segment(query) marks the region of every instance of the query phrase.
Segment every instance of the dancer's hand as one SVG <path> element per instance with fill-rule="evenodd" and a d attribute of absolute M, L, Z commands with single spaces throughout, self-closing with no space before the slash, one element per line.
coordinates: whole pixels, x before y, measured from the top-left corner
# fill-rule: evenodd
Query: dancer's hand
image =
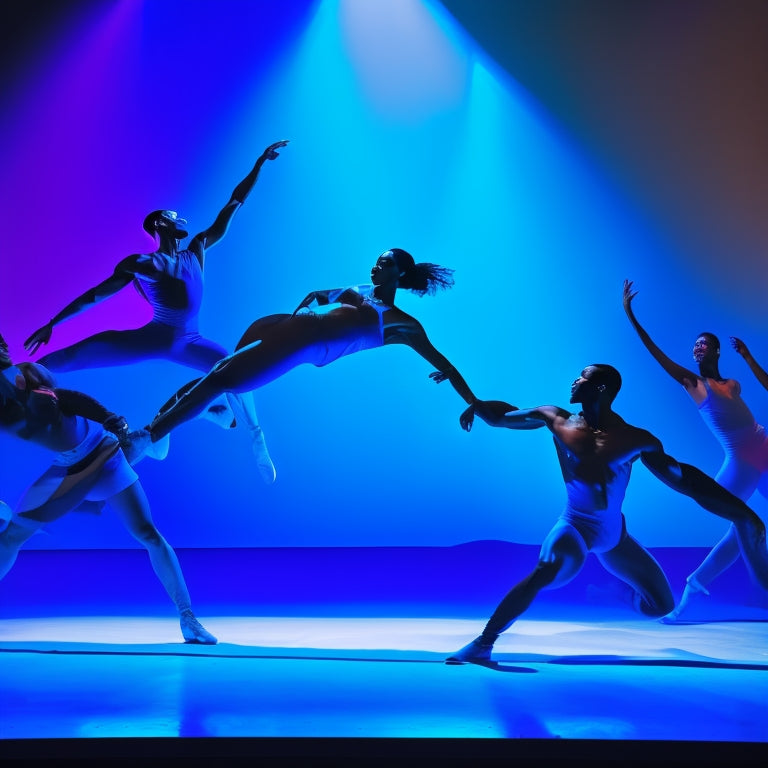
<path fill-rule="evenodd" d="M 129 432 L 129 426 L 125 417 L 116 414 L 112 414 L 104 420 L 102 425 L 106 430 L 119 437 L 119 438 L 127 436 Z"/>
<path fill-rule="evenodd" d="M 274 143 L 267 147 L 262 154 L 262 158 L 266 160 L 272 160 L 276 159 L 279 155 L 277 149 L 285 147 L 289 142 L 288 140 L 283 140 Z"/>
<path fill-rule="evenodd" d="M 38 350 L 40 346 L 49 342 L 52 334 L 53 327 L 52 323 L 49 322 L 33 333 L 24 343 L 24 347 L 30 354 L 34 354 Z"/>
<path fill-rule="evenodd" d="M 633 290 L 633 281 L 625 279 L 623 289 L 623 303 L 625 310 L 628 310 L 634 297 L 637 295 L 638 291 Z"/>
<path fill-rule="evenodd" d="M 509 412 L 519 410 L 517 407 L 505 401 L 493 400 L 477 400 L 473 405 L 475 414 L 484 421 L 491 426 L 501 426 L 503 417 Z"/>
<path fill-rule="evenodd" d="M 747 355 L 749 351 L 746 345 L 742 340 L 737 337 L 731 336 L 730 341 L 733 348 L 737 353 L 743 356 Z"/>
<path fill-rule="evenodd" d="M 470 433 L 474 422 L 475 412 L 475 405 L 473 404 L 466 408 L 464 412 L 460 416 L 460 424 L 461 428 Z"/>
<path fill-rule="evenodd" d="M 437 384 L 441 383 L 445 381 L 449 378 L 447 374 L 441 371 L 434 371 L 429 374 L 429 378 L 433 380 Z"/>

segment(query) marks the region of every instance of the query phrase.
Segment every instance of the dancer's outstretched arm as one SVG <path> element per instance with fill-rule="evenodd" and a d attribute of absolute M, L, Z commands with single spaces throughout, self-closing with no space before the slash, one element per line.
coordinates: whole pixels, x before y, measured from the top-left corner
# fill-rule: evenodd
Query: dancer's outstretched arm
<path fill-rule="evenodd" d="M 414 318 L 408 317 L 408 322 L 386 331 L 386 344 L 401 343 L 409 346 L 432 365 L 436 370 L 428 375 L 437 383 L 448 380 L 459 395 L 470 405 L 477 403 L 478 399 L 471 390 L 464 379 L 455 367 L 449 362 L 447 358 L 434 347 L 423 328 Z"/>
<path fill-rule="evenodd" d="M 229 200 L 219 212 L 211 226 L 194 236 L 189 244 L 189 248 L 197 257 L 202 267 L 204 263 L 205 250 L 216 244 L 226 233 L 235 214 L 243 204 L 255 185 L 262 167 L 266 161 L 276 159 L 279 154 L 277 150 L 287 145 L 288 141 L 282 140 L 269 145 L 260 156 L 247 176 L 235 187 Z"/>
<path fill-rule="evenodd" d="M 45 366 L 31 362 L 23 362 L 18 367 L 23 376 L 17 381 L 17 386 L 23 389 L 44 391 L 53 393 L 58 411 L 64 416 L 80 416 L 94 422 L 101 424 L 108 430 L 120 438 L 125 438 L 129 431 L 126 419 L 108 409 L 99 401 L 86 393 L 56 386 L 55 377 Z"/>
<path fill-rule="evenodd" d="M 41 345 L 47 344 L 50 340 L 54 326 L 66 319 L 73 317 L 110 297 L 129 284 L 134 278 L 138 254 L 134 254 L 119 262 L 111 276 L 83 293 L 67 305 L 43 326 L 30 335 L 23 344 L 29 354 L 34 354 Z"/>
<path fill-rule="evenodd" d="M 129 435 L 129 426 L 125 417 L 112 412 L 96 399 L 80 391 L 56 387 L 54 391 L 57 397 L 61 411 L 65 415 L 77 415 L 103 425 L 106 430 L 123 439 Z"/>
<path fill-rule="evenodd" d="M 764 388 L 768 390 L 768 374 L 757 362 L 752 355 L 747 346 L 742 340 L 737 337 L 731 336 L 730 339 L 732 345 L 736 352 L 742 356 L 750 368 L 757 379 Z"/>
<path fill-rule="evenodd" d="M 571 414 L 555 406 L 543 406 L 522 410 L 504 401 L 482 401 L 478 400 L 462 413 L 460 419 L 460 424 L 465 431 L 471 431 L 476 415 L 490 426 L 521 430 L 530 430 L 545 427 L 551 428 L 557 419 L 567 419 Z"/>
<path fill-rule="evenodd" d="M 628 318 L 644 345 L 666 372 L 680 384 L 684 386 L 690 386 L 699 380 L 700 376 L 692 371 L 673 361 L 658 347 L 638 321 L 632 307 L 632 301 L 638 293 L 633 288 L 633 282 L 625 279 L 623 291 L 623 306 Z"/>

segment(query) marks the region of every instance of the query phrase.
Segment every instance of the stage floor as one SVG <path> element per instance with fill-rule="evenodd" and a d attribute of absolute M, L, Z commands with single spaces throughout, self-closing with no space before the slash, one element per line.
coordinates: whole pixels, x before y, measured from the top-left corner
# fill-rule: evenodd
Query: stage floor
<path fill-rule="evenodd" d="M 759 764 L 768 754 L 768 604 L 736 566 L 713 585 L 712 595 L 694 605 L 689 617 L 701 623 L 669 625 L 640 617 L 631 609 L 625 587 L 590 560 L 574 582 L 543 594 L 498 642 L 492 665 L 445 665 L 444 659 L 478 634 L 499 598 L 535 562 L 536 548 L 502 542 L 478 542 L 450 548 L 408 548 L 257 550 L 180 550 L 180 554 L 199 619 L 221 641 L 215 646 L 184 645 L 172 606 L 140 550 L 25 551 L 0 585 L 0 762 L 11 759 L 102 763 L 177 760 L 180 765 L 205 757 L 217 764 L 252 766 L 254 757 L 317 766 L 481 765 L 550 761 L 647 764 L 672 760 L 678 765 Z M 677 589 L 704 554 L 700 551 L 655 551 Z"/>
<path fill-rule="evenodd" d="M 700 763 L 732 746 L 742 760 L 768 743 L 768 623 L 743 621 L 669 626 L 643 619 L 521 620 L 499 640 L 492 665 L 447 666 L 443 659 L 478 633 L 477 620 L 428 618 L 260 617 L 200 616 L 220 641 L 216 646 L 183 645 L 175 619 L 153 616 L 28 617 L 0 620 L 0 750 L 6 757 L 56 754 L 103 755 L 129 755 L 130 745 L 149 739 L 166 747 L 194 742 L 198 757 L 214 744 L 231 749 L 233 739 L 243 749 L 279 748 L 285 740 L 323 740 L 372 739 L 403 746 L 402 740 L 441 744 L 455 758 L 464 750 L 502 743 L 510 750 L 571 739 L 568 755 L 577 756 L 579 745 L 620 746 L 626 760 L 638 755 L 637 745 L 626 751 L 626 741 L 679 749 Z"/>

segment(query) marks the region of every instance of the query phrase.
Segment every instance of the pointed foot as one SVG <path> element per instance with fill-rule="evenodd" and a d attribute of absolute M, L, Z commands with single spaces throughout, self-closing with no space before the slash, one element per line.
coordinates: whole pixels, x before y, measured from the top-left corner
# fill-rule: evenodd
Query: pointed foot
<path fill-rule="evenodd" d="M 237 423 L 236 417 L 226 395 L 219 395 L 207 408 L 199 417 L 209 421 L 224 429 L 232 429 L 236 427 Z"/>
<path fill-rule="evenodd" d="M 480 636 L 455 653 L 445 659 L 445 663 L 449 665 L 458 665 L 468 663 L 486 662 L 490 661 L 493 645 L 482 641 Z"/>
<path fill-rule="evenodd" d="M 270 485 L 274 483 L 276 479 L 276 469 L 268 451 L 262 429 L 258 427 L 250 429 L 252 446 L 257 462 L 257 467 L 261 477 L 265 484 Z"/>
<path fill-rule="evenodd" d="M 696 613 L 695 606 L 701 604 L 702 597 L 708 597 L 710 594 L 707 588 L 698 581 L 694 575 L 690 575 L 686 580 L 686 585 L 680 600 L 674 610 L 660 619 L 663 624 L 670 624 L 691 623 L 687 618 L 691 613 L 691 607 L 694 606 L 694 613 Z"/>
<path fill-rule="evenodd" d="M 207 631 L 200 623 L 191 611 L 187 610 L 180 615 L 180 624 L 185 643 L 194 644 L 214 645 L 218 642 L 217 638 Z"/>

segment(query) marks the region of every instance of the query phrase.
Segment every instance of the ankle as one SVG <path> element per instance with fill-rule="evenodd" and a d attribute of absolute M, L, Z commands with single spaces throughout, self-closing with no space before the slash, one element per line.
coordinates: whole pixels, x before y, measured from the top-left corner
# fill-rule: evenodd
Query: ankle
<path fill-rule="evenodd" d="M 692 591 L 701 593 L 709 595 L 709 593 L 707 589 L 697 578 L 695 574 L 692 574 L 686 578 L 686 584 Z"/>

